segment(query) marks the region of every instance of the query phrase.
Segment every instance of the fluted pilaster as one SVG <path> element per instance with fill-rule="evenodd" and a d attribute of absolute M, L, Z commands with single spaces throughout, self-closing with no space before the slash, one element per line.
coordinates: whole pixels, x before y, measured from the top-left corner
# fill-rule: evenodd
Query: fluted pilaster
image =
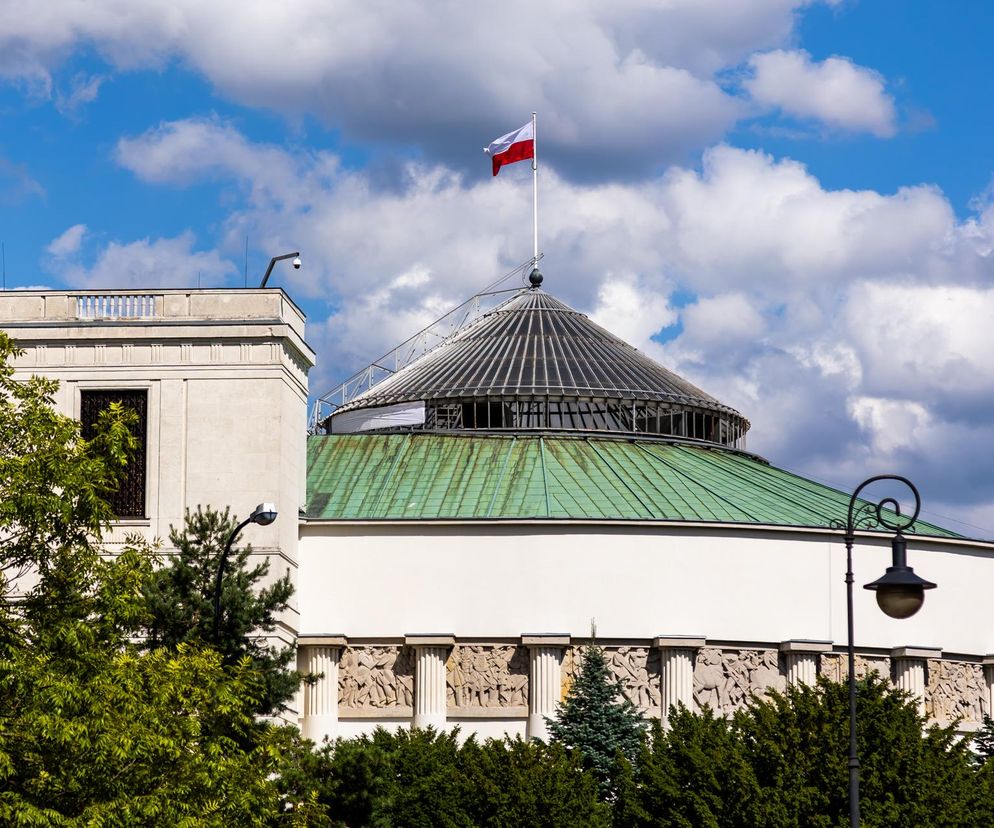
<path fill-rule="evenodd" d="M 784 658 L 786 677 L 789 685 L 794 686 L 804 684 L 813 686 L 816 682 L 821 654 L 832 650 L 832 642 L 804 640 L 790 640 L 781 642 L 780 651 Z"/>
<path fill-rule="evenodd" d="M 413 727 L 426 728 L 430 726 L 438 730 L 444 730 L 446 723 L 446 663 L 449 651 L 454 642 L 453 635 L 409 635 L 404 641 L 415 649 L 414 709 Z"/>
<path fill-rule="evenodd" d="M 526 730 L 527 737 L 548 741 L 548 729 L 545 718 L 555 716 L 556 704 L 560 701 L 562 684 L 562 664 L 564 651 L 570 640 L 568 635 L 522 635 L 522 643 L 529 647 L 530 663 L 529 690 L 529 712 Z"/>
<path fill-rule="evenodd" d="M 929 658 L 941 658 L 941 650 L 932 648 L 900 647 L 892 650 L 895 687 L 909 693 L 916 699 L 920 713 L 925 716 L 926 670 L 926 663 Z"/>
<path fill-rule="evenodd" d="M 671 707 L 682 704 L 689 710 L 694 711 L 693 686 L 694 661 L 698 649 L 704 645 L 706 640 L 704 636 L 659 636 L 653 642 L 660 652 L 661 675 L 660 680 L 661 706 L 661 716 L 664 729 L 669 727 L 669 714 Z"/>
<path fill-rule="evenodd" d="M 984 714 L 990 717 L 994 717 L 994 654 L 988 654 L 983 661 L 983 669 L 986 689 L 986 693 L 983 700 Z"/>
<path fill-rule="evenodd" d="M 302 712 L 301 731 L 304 736 L 318 743 L 325 738 L 334 739 L 338 736 L 339 668 L 340 653 L 347 641 L 341 636 L 301 637 L 298 643 L 298 666 L 303 674 L 314 676 L 315 680 L 302 684 Z"/>

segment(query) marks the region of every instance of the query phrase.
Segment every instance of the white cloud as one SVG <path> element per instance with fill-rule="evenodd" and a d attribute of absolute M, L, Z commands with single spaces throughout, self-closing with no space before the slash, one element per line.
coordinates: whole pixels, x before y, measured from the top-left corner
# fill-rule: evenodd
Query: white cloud
<path fill-rule="evenodd" d="M 667 296 L 643 282 L 632 277 L 616 277 L 607 273 L 597 292 L 596 304 L 590 312 L 591 318 L 607 330 L 632 344 L 638 343 L 638 347 L 654 352 L 658 350 L 652 342 L 652 337 L 662 329 L 676 322 L 676 312 L 670 307 Z"/>
<path fill-rule="evenodd" d="M 247 105 L 271 109 L 291 117 L 311 113 L 353 139 L 419 146 L 427 158 L 484 165 L 478 147 L 521 123 L 533 109 L 538 111 L 540 141 L 557 167 L 601 178 L 659 168 L 719 138 L 747 109 L 740 98 L 723 90 L 715 73 L 738 64 L 753 51 L 784 45 L 792 34 L 796 12 L 813 0 L 669 0 L 665 3 L 637 0 L 606 4 L 592 0 L 541 3 L 505 0 L 499 18 L 521 25 L 501 25 L 474 4 L 437 0 L 302 0 L 288 4 L 245 3 L 234 0 L 105 0 L 101 3 L 55 0 L 40 3 L 14 0 L 0 8 L 0 75 L 29 82 L 42 94 L 51 94 L 53 73 L 76 51 L 93 50 L 120 71 L 165 65 L 174 60 L 202 75 L 224 96 Z M 80 86 L 79 95 L 96 94 L 98 85 Z"/>
<path fill-rule="evenodd" d="M 874 451 L 884 457 L 894 454 L 898 450 L 921 445 L 928 437 L 929 428 L 933 425 L 932 418 L 924 405 L 914 401 L 886 399 L 860 396 L 849 399 L 850 412 L 854 421 L 866 434 Z"/>
<path fill-rule="evenodd" d="M 71 81 L 67 90 L 59 90 L 55 96 L 55 106 L 61 114 L 73 117 L 78 113 L 81 108 L 97 99 L 101 87 L 107 78 L 99 75 L 89 76 L 82 74 L 77 74 Z"/>
<path fill-rule="evenodd" d="M 142 239 L 127 243 L 112 241 L 101 248 L 90 265 L 83 263 L 80 253 L 86 230 L 85 225 L 74 225 L 47 245 L 50 257 L 46 264 L 48 270 L 69 285 L 90 289 L 176 287 L 196 286 L 201 281 L 205 287 L 221 284 L 236 269 L 215 251 L 194 251 L 194 235 L 187 231 L 174 238 Z"/>
<path fill-rule="evenodd" d="M 893 99 L 885 90 L 884 80 L 878 72 L 857 65 L 847 58 L 831 57 L 821 62 L 814 62 L 809 54 L 803 51 L 775 50 L 752 56 L 748 62 L 753 75 L 744 81 L 744 86 L 754 100 L 763 106 L 780 108 L 786 114 L 804 119 L 815 119 L 842 130 L 860 132 L 865 131 L 881 137 L 889 137 L 895 133 L 896 112 Z"/>
<path fill-rule="evenodd" d="M 85 224 L 77 224 L 70 227 L 61 234 L 48 245 L 46 249 L 48 253 L 54 257 L 63 258 L 75 254 L 80 250 L 87 228 Z"/>
<path fill-rule="evenodd" d="M 760 312 L 747 297 L 740 293 L 730 292 L 719 296 L 702 298 L 687 307 L 683 312 L 684 331 L 682 341 L 690 348 L 698 347 L 736 349 L 754 345 L 764 335 L 766 323 Z"/>
<path fill-rule="evenodd" d="M 798 163 L 721 145 L 708 152 L 699 171 L 683 169 L 637 184 L 577 185 L 548 172 L 542 178 L 540 233 L 546 288 L 752 419 L 750 446 L 781 464 L 845 486 L 862 478 L 866 469 L 924 470 L 943 487 L 932 505 L 994 501 L 985 458 L 994 455 L 994 418 L 987 403 L 994 388 L 990 324 L 994 301 L 990 285 L 994 227 L 990 210 L 959 222 L 943 195 L 931 186 L 909 187 L 894 193 L 828 190 Z M 318 392 L 380 355 L 531 254 L 531 195 L 528 169 L 473 184 L 442 166 L 410 163 L 401 169 L 394 189 L 377 189 L 366 174 L 343 168 L 332 154 L 293 152 L 249 142 L 227 123 L 197 120 L 170 123 L 120 144 L 119 160 L 149 181 L 192 181 L 211 176 L 244 195 L 243 206 L 228 216 L 226 248 L 236 253 L 246 232 L 267 250 L 301 249 L 307 269 L 281 273 L 292 294 L 326 298 L 335 309 L 327 319 L 311 318 L 308 335 L 320 354 L 311 387 Z M 680 320 L 683 334 L 661 346 L 651 336 Z M 677 288 L 698 297 L 679 309 L 669 301 Z M 951 459 L 959 466 L 959 482 L 944 467 Z"/>

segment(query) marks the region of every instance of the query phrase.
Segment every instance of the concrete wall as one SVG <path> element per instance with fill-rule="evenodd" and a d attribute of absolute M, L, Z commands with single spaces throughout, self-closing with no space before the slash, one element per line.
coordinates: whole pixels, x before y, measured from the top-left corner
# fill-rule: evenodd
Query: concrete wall
<path fill-rule="evenodd" d="M 590 618 L 596 618 L 598 635 L 608 638 L 650 637 L 661 634 L 701 634 L 715 640 L 775 642 L 792 638 L 845 641 L 845 551 L 840 539 L 823 532 L 753 530 L 746 527 L 703 528 L 632 525 L 423 524 L 304 524 L 301 531 L 300 561 L 308 576 L 300 588 L 301 632 L 317 634 L 332 630 L 350 636 L 396 636 L 413 631 L 446 631 L 461 636 L 515 636 L 534 631 L 557 631 L 581 637 L 589 634 Z M 858 538 L 855 555 L 855 619 L 858 641 L 868 646 L 887 648 L 913 643 L 969 654 L 994 651 L 994 630 L 986 607 L 994 566 L 994 545 L 909 540 L 909 561 L 919 574 L 938 583 L 918 615 L 902 622 L 884 616 L 863 584 L 878 578 L 890 563 L 890 545 L 883 539 Z"/>

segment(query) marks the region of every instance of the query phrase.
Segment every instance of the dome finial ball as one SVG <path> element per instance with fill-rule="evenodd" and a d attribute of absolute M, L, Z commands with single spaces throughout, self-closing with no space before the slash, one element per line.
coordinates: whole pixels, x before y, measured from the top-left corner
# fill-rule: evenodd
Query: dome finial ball
<path fill-rule="evenodd" d="M 533 268 L 529 275 L 529 280 L 530 284 L 534 287 L 538 287 L 542 284 L 543 276 L 536 266 L 536 268 Z"/>

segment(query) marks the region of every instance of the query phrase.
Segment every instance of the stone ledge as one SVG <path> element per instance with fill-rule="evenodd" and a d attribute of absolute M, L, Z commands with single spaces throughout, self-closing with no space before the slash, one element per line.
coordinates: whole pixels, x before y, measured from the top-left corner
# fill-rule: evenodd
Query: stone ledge
<path fill-rule="evenodd" d="M 905 646 L 891 649 L 891 658 L 932 659 L 941 658 L 942 649 L 937 647 Z"/>
<path fill-rule="evenodd" d="M 832 652 L 833 648 L 833 641 L 798 639 L 792 639 L 780 643 L 779 647 L 780 653 L 805 653 L 816 654 Z"/>
<path fill-rule="evenodd" d="M 306 634 L 297 636 L 297 647 L 312 646 L 333 646 L 344 647 L 348 645 L 347 637 L 341 634 L 311 635 Z"/>
<path fill-rule="evenodd" d="M 653 638 L 653 647 L 657 648 L 688 649 L 698 649 L 704 647 L 706 643 L 706 636 L 678 636 L 662 635 Z"/>
<path fill-rule="evenodd" d="M 521 639 L 521 644 L 527 646 L 568 646 L 571 642 L 571 636 L 567 633 L 534 633 L 532 634 L 522 634 Z"/>
<path fill-rule="evenodd" d="M 403 706 L 398 706 L 379 708 L 349 708 L 338 706 L 338 720 L 359 719 L 411 719 L 414 714 L 413 707 Z"/>
<path fill-rule="evenodd" d="M 455 636 L 450 633 L 445 634 L 441 633 L 434 634 L 430 633 L 407 633 L 404 638 L 405 645 L 412 646 L 453 646 L 455 643 Z"/>
<path fill-rule="evenodd" d="M 525 719 L 528 715 L 527 705 L 513 706 L 488 708 L 484 707 L 447 707 L 446 712 L 447 719 L 457 718 L 462 719 L 477 719 L 481 718 L 496 719 Z"/>

